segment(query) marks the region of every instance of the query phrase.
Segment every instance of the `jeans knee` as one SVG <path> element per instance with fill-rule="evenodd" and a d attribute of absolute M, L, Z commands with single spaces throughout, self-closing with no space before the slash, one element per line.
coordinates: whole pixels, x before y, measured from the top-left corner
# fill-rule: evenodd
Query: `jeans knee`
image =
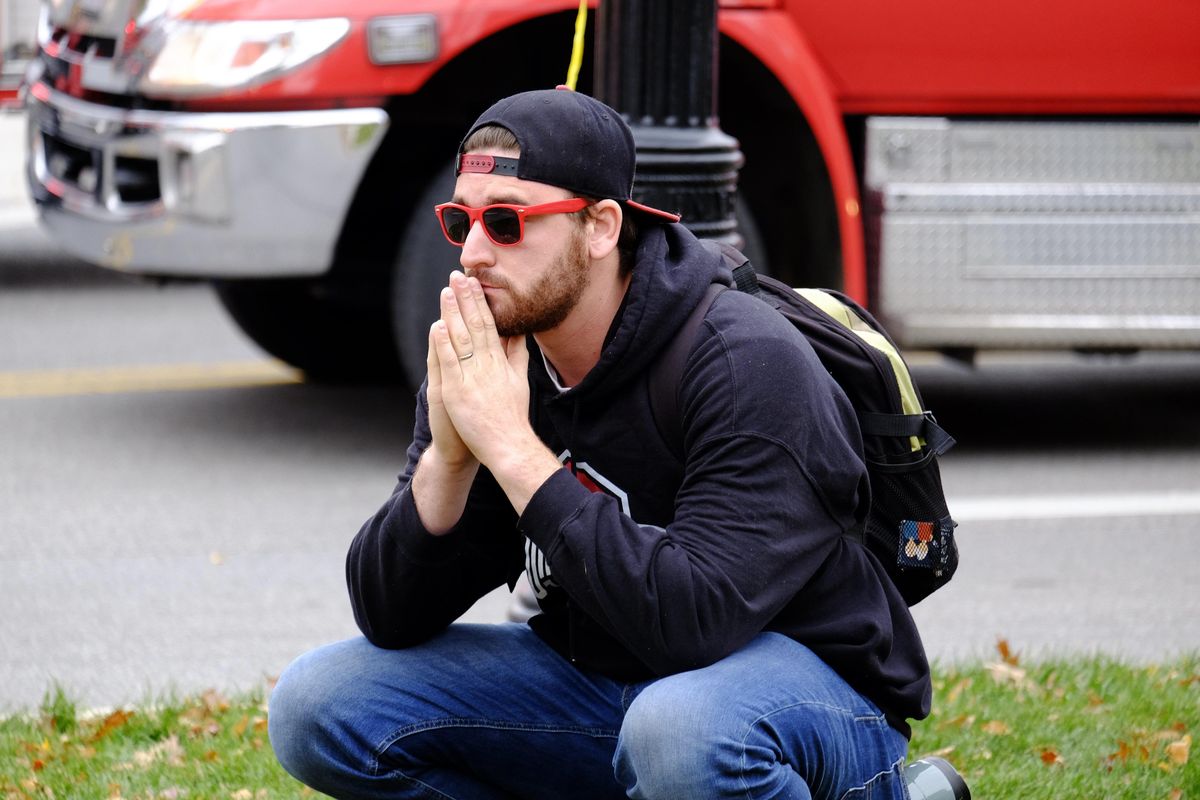
<path fill-rule="evenodd" d="M 614 759 L 615 773 L 630 797 L 647 799 L 711 796 L 714 786 L 723 782 L 716 776 L 736 774 L 740 769 L 741 757 L 737 743 L 732 740 L 716 715 L 694 696 L 679 696 L 661 683 L 647 688 L 632 704 L 623 722 Z"/>
<path fill-rule="evenodd" d="M 269 738 L 277 759 L 287 772 L 303 781 L 304 764 L 312 757 L 309 744 L 313 740 L 307 729 L 315 723 L 314 714 L 315 708 L 305 687 L 306 679 L 303 668 L 294 661 L 280 676 L 269 698 L 268 725 Z"/>
<path fill-rule="evenodd" d="M 329 776 L 337 759 L 337 704 L 332 701 L 336 691 L 336 674 L 323 663 L 321 650 L 302 655 L 284 670 L 271 693 L 269 700 L 268 723 L 269 739 L 278 761 L 290 775 L 309 785 L 319 787 L 323 776 Z"/>

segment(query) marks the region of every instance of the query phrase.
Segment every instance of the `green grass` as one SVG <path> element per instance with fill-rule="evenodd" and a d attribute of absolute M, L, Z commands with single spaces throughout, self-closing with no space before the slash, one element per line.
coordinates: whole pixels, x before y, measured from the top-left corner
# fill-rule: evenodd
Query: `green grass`
<path fill-rule="evenodd" d="M 320 797 L 288 776 L 276 763 L 267 738 L 264 693 L 228 698 L 212 690 L 196 697 L 100 713 L 81 713 L 60 687 L 56 687 L 46 695 L 37 713 L 0 719 L 0 799 L 9 800 L 32 798 L 119 800 L 255 800 Z"/>
<path fill-rule="evenodd" d="M 933 714 L 915 726 L 910 755 L 941 754 L 963 773 L 975 799 L 999 798 L 1061 800 L 1066 798 L 1160 800 L 1200 800 L 1200 753 L 1192 752 L 1192 740 L 1200 734 L 1200 657 L 1194 655 L 1163 664 L 1134 666 L 1103 658 L 1049 660 L 1024 666 L 1003 647 L 996 663 L 935 669 Z"/>
<path fill-rule="evenodd" d="M 997 662 L 935 668 L 934 714 L 915 726 L 911 756 L 938 754 L 953 762 L 967 778 L 975 800 L 1044 800 L 1128 798 L 1139 800 L 1200 800 L 1200 755 L 1191 752 L 1191 741 L 1200 731 L 1200 655 L 1151 666 L 1134 666 L 1102 657 L 1052 660 L 1022 665 L 1003 648 Z M 0 718 L 0 799 L 13 800 L 31 798 L 141 800 L 271 800 L 319 797 L 287 776 L 274 760 L 266 734 L 266 704 L 262 693 L 228 698 L 217 693 L 97 714 L 82 714 L 66 693 L 56 686 L 35 713 Z"/>

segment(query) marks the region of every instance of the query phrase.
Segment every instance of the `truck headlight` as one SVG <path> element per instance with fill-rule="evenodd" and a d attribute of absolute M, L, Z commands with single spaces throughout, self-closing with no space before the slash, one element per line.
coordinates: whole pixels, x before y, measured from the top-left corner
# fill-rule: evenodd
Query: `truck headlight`
<path fill-rule="evenodd" d="M 345 37 L 350 28 L 349 20 L 341 18 L 327 19 L 211 22 L 182 20 L 164 22 L 145 38 L 154 50 L 140 83 L 141 89 L 149 94 L 187 95 L 212 94 L 268 81 L 296 68 L 327 51 Z"/>

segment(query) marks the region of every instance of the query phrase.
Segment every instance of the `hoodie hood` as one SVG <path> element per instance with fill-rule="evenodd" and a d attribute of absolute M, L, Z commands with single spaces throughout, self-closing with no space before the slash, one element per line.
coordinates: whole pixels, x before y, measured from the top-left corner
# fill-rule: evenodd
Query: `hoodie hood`
<path fill-rule="evenodd" d="M 680 224 L 646 226 L 641 235 L 627 295 L 617 319 L 615 331 L 611 331 L 597 363 L 577 385 L 561 396 L 565 399 L 601 399 L 619 390 L 630 380 L 641 374 L 671 340 L 712 283 L 732 284 L 732 274 L 719 256 L 705 248 L 687 228 Z M 538 358 L 532 358 L 531 364 L 539 382 L 550 381 Z"/>

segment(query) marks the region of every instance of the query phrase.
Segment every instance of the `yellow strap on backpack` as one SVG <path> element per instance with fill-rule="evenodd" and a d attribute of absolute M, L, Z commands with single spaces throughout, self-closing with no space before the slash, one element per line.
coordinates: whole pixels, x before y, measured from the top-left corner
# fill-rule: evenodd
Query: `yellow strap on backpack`
<path fill-rule="evenodd" d="M 907 367 L 899 353 L 887 338 L 872 328 L 850 308 L 842 303 L 835 297 L 820 289 L 796 288 L 797 293 L 848 329 L 870 346 L 884 354 L 888 359 L 895 374 L 900 394 L 902 411 L 906 414 L 919 415 L 923 413 Z M 910 437 L 912 451 L 917 452 L 926 443 L 919 436 Z"/>

